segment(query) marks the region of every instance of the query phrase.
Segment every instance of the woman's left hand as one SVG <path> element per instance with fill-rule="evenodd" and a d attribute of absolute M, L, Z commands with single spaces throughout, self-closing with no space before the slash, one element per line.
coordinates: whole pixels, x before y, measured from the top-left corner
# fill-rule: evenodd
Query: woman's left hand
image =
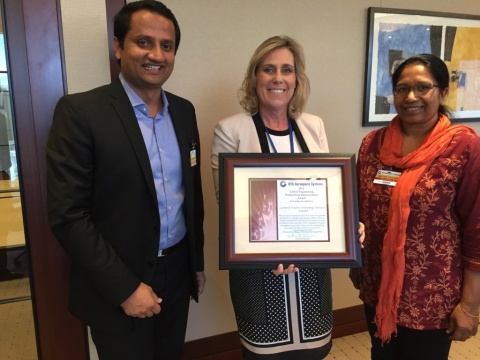
<path fill-rule="evenodd" d="M 471 337 L 476 335 L 478 329 L 480 317 L 479 313 L 480 305 L 480 271 L 464 268 L 463 273 L 463 286 L 461 299 L 458 305 L 454 309 L 450 316 L 449 325 L 447 332 L 452 340 L 464 341 Z"/>
<path fill-rule="evenodd" d="M 450 322 L 449 326 L 447 330 L 447 334 L 450 334 L 450 339 L 456 341 L 465 341 L 471 337 L 476 335 L 478 329 L 479 321 L 478 314 L 478 310 L 467 310 L 460 302 L 455 308 L 450 317 Z"/>
<path fill-rule="evenodd" d="M 365 239 L 365 225 L 361 222 L 359 222 L 359 227 L 358 231 L 359 237 L 359 242 L 361 246 L 361 248 L 364 248 L 363 243 Z"/>

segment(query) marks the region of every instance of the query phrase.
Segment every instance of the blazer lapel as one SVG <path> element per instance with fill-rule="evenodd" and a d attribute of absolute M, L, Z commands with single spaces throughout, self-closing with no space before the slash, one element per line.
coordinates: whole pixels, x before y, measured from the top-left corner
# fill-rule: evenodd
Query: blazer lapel
<path fill-rule="evenodd" d="M 262 152 L 263 153 L 270 153 L 270 150 L 269 145 L 267 139 L 265 135 L 266 131 L 265 126 L 262 119 L 261 118 L 259 113 L 257 110 L 257 113 L 253 115 L 252 116 L 253 121 L 257 132 L 257 134 Z"/>
<path fill-rule="evenodd" d="M 117 78 L 112 82 L 110 87 L 111 103 L 118 117 L 121 122 L 130 141 L 141 167 L 151 194 L 156 202 L 156 194 L 150 162 L 143 137 L 134 112 L 129 99 L 119 79 Z"/>
<path fill-rule="evenodd" d="M 185 117 L 182 113 L 182 106 L 177 106 L 175 99 L 166 92 L 169 104 L 169 112 L 171 117 L 175 132 L 181 156 L 182 162 L 182 171 L 184 175 L 188 173 L 188 169 L 190 166 L 190 150 L 193 144 L 195 147 L 199 145 L 190 143 L 194 141 L 193 134 L 191 137 L 191 132 L 186 123 L 181 120 Z"/>
<path fill-rule="evenodd" d="M 297 123 L 295 120 L 296 119 L 291 119 L 292 128 L 294 133 L 301 148 L 303 153 L 310 153 L 309 149 L 303 136 L 301 133 Z"/>

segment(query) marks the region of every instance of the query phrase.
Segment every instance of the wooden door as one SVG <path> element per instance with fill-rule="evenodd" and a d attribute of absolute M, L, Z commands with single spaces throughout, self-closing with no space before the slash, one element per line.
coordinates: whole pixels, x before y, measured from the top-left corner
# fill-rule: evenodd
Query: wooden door
<path fill-rule="evenodd" d="M 17 160 L 21 177 L 21 183 L 26 242 L 31 266 L 31 288 L 39 359 L 49 360 L 54 359 L 84 360 L 89 359 L 87 335 L 85 327 L 67 311 L 69 260 L 52 235 L 48 223 L 46 209 L 46 170 L 45 147 L 55 105 L 66 89 L 59 0 L 3 0 L 3 7 L 5 15 L 5 34 L 7 38 L 8 62 L 10 66 L 11 88 L 13 100 L 13 113 L 16 129 L 18 152 Z M 108 19 L 126 2 L 123 0 L 106 0 Z"/>

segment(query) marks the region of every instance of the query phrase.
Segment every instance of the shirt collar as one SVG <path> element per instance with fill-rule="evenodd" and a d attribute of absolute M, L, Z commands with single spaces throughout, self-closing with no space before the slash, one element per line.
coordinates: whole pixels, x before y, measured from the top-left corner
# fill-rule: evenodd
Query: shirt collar
<path fill-rule="evenodd" d="M 133 108 L 137 108 L 140 106 L 145 107 L 147 106 L 144 102 L 131 87 L 125 79 L 121 73 L 120 72 L 119 78 L 124 88 L 131 103 Z M 163 89 L 161 89 L 162 102 L 164 105 L 160 111 L 159 110 L 160 115 L 164 116 L 169 106 L 168 100 L 165 93 Z"/>

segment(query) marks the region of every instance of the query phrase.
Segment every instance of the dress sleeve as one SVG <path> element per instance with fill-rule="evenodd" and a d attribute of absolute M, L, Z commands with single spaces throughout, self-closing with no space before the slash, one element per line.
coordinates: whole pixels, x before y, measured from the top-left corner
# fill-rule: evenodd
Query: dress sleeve
<path fill-rule="evenodd" d="M 456 202 L 456 209 L 462 228 L 462 249 L 463 263 L 464 267 L 473 270 L 480 271 L 480 138 L 476 135 L 469 143 L 464 151 L 467 155 L 467 160 L 462 174 L 462 178 L 459 184 Z"/>

